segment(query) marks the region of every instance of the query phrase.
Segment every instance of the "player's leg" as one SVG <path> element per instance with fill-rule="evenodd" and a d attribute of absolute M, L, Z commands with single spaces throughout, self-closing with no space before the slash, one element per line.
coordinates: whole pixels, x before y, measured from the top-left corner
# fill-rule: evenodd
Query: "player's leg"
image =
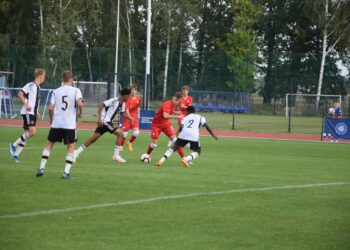
<path fill-rule="evenodd" d="M 44 172 L 46 165 L 47 162 L 50 156 L 50 154 L 53 148 L 55 143 L 50 141 L 48 141 L 47 144 L 42 153 L 41 161 L 40 164 L 39 169 L 36 175 L 37 177 L 41 177 L 44 173 Z"/>
<path fill-rule="evenodd" d="M 34 116 L 30 115 L 22 115 L 23 119 L 24 125 L 23 123 L 24 132 L 15 142 L 11 143 L 10 144 L 10 149 L 11 157 L 15 162 L 19 163 L 19 156 L 24 148 L 29 138 L 35 136 L 36 132 L 36 120 Z"/>
<path fill-rule="evenodd" d="M 178 118 L 177 122 L 178 124 L 178 126 L 175 133 L 176 137 L 179 135 L 180 131 L 180 127 L 182 119 L 183 118 Z M 171 139 L 168 143 L 168 147 L 171 147 L 173 145 L 173 141 Z"/>
<path fill-rule="evenodd" d="M 67 145 L 67 151 L 65 167 L 62 177 L 62 179 L 69 179 L 70 177 L 70 170 L 74 160 L 74 155 L 76 136 L 76 130 L 74 129 L 63 129 L 63 136 L 64 144 Z"/>
<path fill-rule="evenodd" d="M 191 162 L 197 158 L 201 153 L 201 149 L 200 144 L 199 142 L 190 142 L 190 147 L 193 152 L 187 156 L 185 157 L 181 160 L 182 164 L 186 167 L 189 167 L 189 162 Z"/>
<path fill-rule="evenodd" d="M 126 119 L 124 119 L 123 122 L 123 134 L 121 140 L 120 147 L 120 151 L 123 151 L 123 149 L 126 139 L 128 135 L 128 132 L 131 126 L 131 124 L 130 120 Z"/>
<path fill-rule="evenodd" d="M 94 134 L 83 143 L 78 149 L 74 151 L 74 161 L 76 160 L 83 151 L 98 140 L 106 131 L 104 128 L 105 127 L 97 127 Z"/>
<path fill-rule="evenodd" d="M 128 142 L 128 149 L 129 151 L 133 151 L 133 144 L 135 140 L 136 140 L 139 135 L 139 127 L 137 122 L 135 118 L 135 121 L 133 127 L 133 134 Z"/>
<path fill-rule="evenodd" d="M 175 142 L 172 147 L 167 150 L 163 156 L 156 164 L 157 166 L 161 166 L 174 152 L 180 149 L 185 146 L 188 142 L 185 140 L 180 139 L 178 138 Z"/>
<path fill-rule="evenodd" d="M 175 132 L 172 126 L 166 126 L 162 128 L 162 130 L 167 137 L 171 140 L 172 144 L 176 144 L 175 143 L 177 139 L 175 133 Z M 185 157 L 185 155 L 183 150 L 180 146 L 180 148 L 178 148 L 177 152 L 178 152 L 181 158 Z"/>
<path fill-rule="evenodd" d="M 40 166 L 38 171 L 36 175 L 38 177 L 42 176 L 44 173 L 44 171 L 52 149 L 56 141 L 57 142 L 61 142 L 63 137 L 62 130 L 63 129 L 55 129 L 51 128 L 49 132 L 47 144 L 42 153 L 42 156 Z"/>
<path fill-rule="evenodd" d="M 74 142 L 72 143 L 68 143 L 67 146 L 67 151 L 65 167 L 64 172 L 62 176 L 62 179 L 69 179 L 70 177 L 70 170 L 74 160 L 74 154 L 75 144 Z"/>
<path fill-rule="evenodd" d="M 126 160 L 122 158 L 119 154 L 122 140 L 123 136 L 123 130 L 121 128 L 114 130 L 113 134 L 117 137 L 114 150 L 113 160 L 114 160 L 120 163 L 125 163 L 126 161 Z"/>
<path fill-rule="evenodd" d="M 150 155 L 155 148 L 156 148 L 158 143 L 158 139 L 160 135 L 162 129 L 159 126 L 152 124 L 151 131 L 151 143 L 148 147 L 147 151 L 147 155 Z"/>
<path fill-rule="evenodd" d="M 177 150 L 177 151 L 182 159 L 183 158 L 185 157 L 185 154 L 182 147 L 179 147 Z M 174 135 L 168 136 L 172 142 L 174 145 L 177 139 L 175 135 L 176 134 L 172 134 Z"/>

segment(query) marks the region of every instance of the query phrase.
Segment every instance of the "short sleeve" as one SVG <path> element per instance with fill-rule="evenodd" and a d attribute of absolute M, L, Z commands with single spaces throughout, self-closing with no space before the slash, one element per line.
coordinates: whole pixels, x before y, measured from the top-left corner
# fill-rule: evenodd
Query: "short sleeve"
<path fill-rule="evenodd" d="M 28 91 L 29 93 L 31 86 L 30 88 L 31 84 L 32 83 L 30 83 L 26 84 L 24 87 L 23 86 L 20 90 L 26 94 L 28 94 Z"/>
<path fill-rule="evenodd" d="M 202 127 L 206 124 L 206 120 L 205 117 L 201 116 L 200 121 L 200 126 L 202 126 Z"/>
<path fill-rule="evenodd" d="M 76 101 L 81 100 L 83 100 L 82 94 L 80 89 L 78 88 L 77 87 L 76 97 Z"/>
<path fill-rule="evenodd" d="M 125 112 L 127 104 L 124 102 L 123 101 L 122 106 L 120 110 L 120 112 Z"/>
<path fill-rule="evenodd" d="M 50 103 L 50 104 L 55 105 L 56 104 L 55 97 L 55 92 L 52 92 Z"/>
<path fill-rule="evenodd" d="M 191 96 L 189 96 L 189 102 L 188 106 L 192 106 L 193 104 L 193 100 Z"/>
<path fill-rule="evenodd" d="M 109 99 L 103 102 L 104 106 L 107 107 L 111 106 L 113 103 L 115 99 L 116 98 L 112 98 L 110 99 Z"/>
<path fill-rule="evenodd" d="M 169 114 L 173 113 L 172 112 L 172 105 L 170 100 L 169 102 L 167 102 L 163 103 L 162 108 L 163 108 L 163 112 L 165 112 Z"/>

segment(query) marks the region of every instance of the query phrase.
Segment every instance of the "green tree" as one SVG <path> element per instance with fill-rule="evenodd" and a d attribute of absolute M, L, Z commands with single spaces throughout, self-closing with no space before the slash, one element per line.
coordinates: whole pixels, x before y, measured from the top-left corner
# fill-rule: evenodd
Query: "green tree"
<path fill-rule="evenodd" d="M 229 11 L 232 15 L 233 23 L 230 32 L 226 33 L 225 38 L 218 41 L 219 48 L 227 54 L 228 62 L 227 66 L 232 75 L 233 73 L 235 83 L 231 81 L 227 81 L 227 87 L 232 89 L 234 84 L 236 84 L 238 90 L 249 92 L 253 91 L 254 87 L 254 62 L 256 58 L 257 48 L 254 39 L 255 36 L 253 28 L 256 21 L 257 13 L 257 7 L 249 0 L 241 0 L 237 1 L 233 0 L 231 2 L 232 6 Z"/>

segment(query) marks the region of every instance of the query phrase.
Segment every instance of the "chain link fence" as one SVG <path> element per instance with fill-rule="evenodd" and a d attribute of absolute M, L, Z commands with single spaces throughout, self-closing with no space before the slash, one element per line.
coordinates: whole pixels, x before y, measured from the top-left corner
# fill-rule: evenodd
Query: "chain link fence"
<path fill-rule="evenodd" d="M 314 56 L 315 60 L 307 72 L 290 67 L 281 59 L 282 55 L 274 54 L 274 61 L 279 61 L 270 70 L 264 61 L 264 57 L 255 60 L 242 56 L 237 69 L 232 70 L 232 59 L 229 54 L 222 51 L 180 51 L 170 50 L 168 61 L 168 71 L 165 75 L 166 50 L 152 50 L 151 67 L 150 105 L 151 109 L 156 109 L 164 98 L 164 88 L 166 87 L 165 98 L 169 98 L 173 92 L 180 90 L 183 85 L 189 85 L 193 94 L 203 92 L 202 96 L 197 98 L 199 103 L 204 100 L 208 103 L 216 103 L 215 107 L 228 107 L 228 109 L 204 109 L 218 124 L 217 129 L 230 129 L 232 125 L 232 111 L 239 113 L 234 121 L 236 130 L 259 131 L 287 132 L 286 109 L 285 95 L 289 93 L 316 93 L 319 67 L 318 55 Z M 72 48 L 45 48 L 13 46 L 9 47 L 1 47 L 0 70 L 15 72 L 8 79 L 7 87 L 20 87 L 33 79 L 34 68 L 41 67 L 47 71 L 46 81 L 43 87 L 47 89 L 57 88 L 60 84 L 61 71 L 68 69 L 73 70 L 77 82 L 89 81 L 94 82 L 108 82 L 108 73 L 114 71 L 115 49 L 105 48 L 84 49 Z M 145 59 L 145 51 L 134 49 L 120 49 L 118 66 L 119 70 L 117 80 L 122 87 L 127 87 L 136 82 L 142 95 L 144 83 Z M 344 113 L 350 113 L 350 82 L 348 78 L 335 75 L 335 69 L 327 66 L 323 83 L 322 94 L 333 94 L 342 96 L 342 107 Z M 94 106 L 108 96 L 104 86 L 99 84 L 79 85 L 89 106 Z M 326 112 L 332 102 L 323 105 L 317 112 L 312 110 L 314 106 L 314 101 L 302 100 L 306 102 L 297 107 L 310 107 L 307 112 L 295 110 L 294 115 L 302 118 L 311 118 L 321 121 L 322 113 Z M 237 106 L 232 101 L 240 98 L 244 96 L 247 109 L 236 110 L 230 107 Z M 317 133 L 307 129 L 303 130 L 303 123 L 298 130 L 293 123 L 292 132 L 311 133 Z M 289 55 L 291 61 L 301 58 L 301 54 Z M 330 66 L 333 61 L 329 59 L 325 64 Z M 317 121 L 314 127 L 320 127 Z M 217 116 L 225 118 L 217 120 Z M 241 92 L 240 97 L 234 96 Z M 95 109 L 91 109 L 92 116 Z M 220 97 L 221 92 L 225 93 Z M 249 70 L 253 67 L 254 71 Z"/>

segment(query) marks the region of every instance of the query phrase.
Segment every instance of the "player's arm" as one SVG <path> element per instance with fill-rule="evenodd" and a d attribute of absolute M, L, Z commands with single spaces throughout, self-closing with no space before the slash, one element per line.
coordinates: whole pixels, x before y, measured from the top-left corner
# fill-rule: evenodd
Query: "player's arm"
<path fill-rule="evenodd" d="M 78 112 L 79 110 L 78 115 L 78 117 L 81 118 L 83 113 L 83 108 L 84 104 L 82 99 L 79 99 L 77 102 Z"/>
<path fill-rule="evenodd" d="M 140 118 L 140 105 L 138 108 L 136 119 L 137 118 L 138 121 Z"/>
<path fill-rule="evenodd" d="M 174 119 L 181 118 L 184 116 L 180 115 L 171 115 L 168 113 L 164 111 L 163 113 L 163 117 L 166 119 Z"/>
<path fill-rule="evenodd" d="M 19 99 L 20 99 L 22 103 L 29 112 L 32 110 L 28 103 L 26 102 L 25 97 L 24 95 L 27 93 L 23 92 L 25 91 L 21 89 L 18 93 L 17 95 Z"/>
<path fill-rule="evenodd" d="M 203 126 L 203 127 L 207 128 L 206 129 L 211 135 L 215 140 L 218 140 L 218 137 L 216 136 L 206 122 Z"/>
<path fill-rule="evenodd" d="M 50 104 L 48 108 L 49 118 L 50 125 L 52 123 L 54 114 L 54 105 L 52 104 Z"/>
<path fill-rule="evenodd" d="M 103 124 L 102 119 L 101 121 L 102 113 L 103 108 L 104 110 L 105 105 L 106 104 L 102 103 L 100 105 L 99 103 L 98 110 L 98 119 L 97 124 L 98 126 L 102 126 Z"/>
<path fill-rule="evenodd" d="M 124 113 L 123 111 L 123 117 L 129 119 L 131 122 L 132 124 L 133 122 L 134 121 L 129 112 L 129 109 L 126 109 Z"/>
<path fill-rule="evenodd" d="M 187 107 L 188 106 L 182 103 L 180 106 L 182 109 L 186 109 Z"/>

